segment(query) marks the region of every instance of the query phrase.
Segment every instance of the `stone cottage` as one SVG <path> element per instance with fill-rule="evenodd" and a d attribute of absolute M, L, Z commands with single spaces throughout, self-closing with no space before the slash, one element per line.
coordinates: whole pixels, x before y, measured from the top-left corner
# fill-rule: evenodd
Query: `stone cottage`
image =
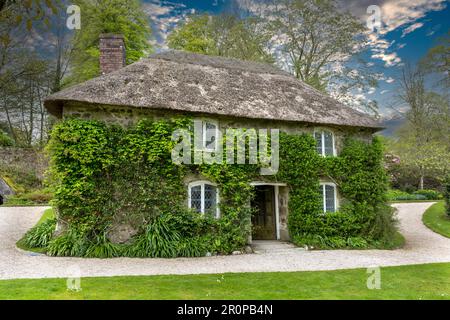
<path fill-rule="evenodd" d="M 380 124 L 370 116 L 347 107 L 326 95 L 303 83 L 288 73 L 270 65 L 233 59 L 175 51 L 171 51 L 154 54 L 126 67 L 123 37 L 109 34 L 100 36 L 101 76 L 57 93 L 46 99 L 45 106 L 50 113 L 60 119 L 75 117 L 86 119 L 97 119 L 130 127 L 142 118 L 169 118 L 175 115 L 188 115 L 203 121 L 204 128 L 222 129 L 235 128 L 275 128 L 288 133 L 308 133 L 314 136 L 317 142 L 317 152 L 324 156 L 336 156 L 341 152 L 344 136 L 350 135 L 370 142 L 373 134 L 380 129 Z M 289 189 L 285 183 L 273 183 L 262 181 L 253 181 L 257 193 L 251 204 L 258 213 L 252 218 L 254 239 L 289 239 L 287 226 Z M 199 177 L 186 182 L 186 205 L 201 213 L 220 202 L 220 194 L 214 184 Z M 338 187 L 331 181 L 323 177 L 321 184 L 322 203 L 324 212 L 335 212 L 339 207 L 340 199 Z"/>

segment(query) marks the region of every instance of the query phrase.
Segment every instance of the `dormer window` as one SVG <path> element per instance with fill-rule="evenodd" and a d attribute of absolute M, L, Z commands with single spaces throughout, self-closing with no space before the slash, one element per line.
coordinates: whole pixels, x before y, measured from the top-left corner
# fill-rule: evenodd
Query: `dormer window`
<path fill-rule="evenodd" d="M 316 141 L 316 149 L 319 154 L 323 156 L 336 156 L 335 142 L 334 135 L 331 131 L 323 130 L 316 130 L 314 133 L 314 137 Z"/>
<path fill-rule="evenodd" d="M 220 216 L 218 204 L 219 202 L 219 195 L 217 186 L 209 182 L 205 181 L 197 181 L 189 184 L 188 191 L 188 204 L 189 208 L 193 209 L 199 213 L 204 214 L 208 214 L 212 215 L 217 218 Z"/>

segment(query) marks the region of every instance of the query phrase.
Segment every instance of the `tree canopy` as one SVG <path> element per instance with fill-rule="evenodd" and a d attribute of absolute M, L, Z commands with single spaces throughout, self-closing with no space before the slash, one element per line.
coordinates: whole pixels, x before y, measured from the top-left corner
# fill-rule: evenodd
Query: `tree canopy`
<path fill-rule="evenodd" d="M 148 20 L 138 0 L 111 0 L 107 1 L 97 0 L 78 0 L 74 2 L 81 8 L 81 29 L 77 30 L 73 39 L 74 48 L 74 52 L 71 64 L 71 74 L 66 81 L 71 84 L 78 83 L 100 75 L 99 56 L 99 36 L 103 33 L 118 33 L 124 36 L 127 55 L 126 63 L 130 64 L 138 60 L 149 53 L 152 48 L 148 40 L 151 32 Z"/>
<path fill-rule="evenodd" d="M 173 49 L 181 50 L 209 55 L 229 57 L 246 60 L 273 63 L 274 59 L 268 51 L 268 46 L 270 38 L 270 34 L 259 27 L 258 18 L 247 18 L 243 19 L 230 15 L 220 15 L 216 16 L 202 15 L 193 15 L 171 33 L 168 38 L 168 46 Z"/>

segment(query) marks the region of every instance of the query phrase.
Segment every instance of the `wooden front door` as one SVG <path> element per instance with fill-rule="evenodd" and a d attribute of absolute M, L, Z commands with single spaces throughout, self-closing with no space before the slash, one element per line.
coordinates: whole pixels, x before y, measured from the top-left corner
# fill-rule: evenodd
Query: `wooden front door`
<path fill-rule="evenodd" d="M 253 209 L 256 210 L 252 216 L 252 239 L 257 240 L 276 240 L 275 208 L 275 194 L 273 186 L 256 186 L 256 192 L 255 197 L 251 204 Z"/>

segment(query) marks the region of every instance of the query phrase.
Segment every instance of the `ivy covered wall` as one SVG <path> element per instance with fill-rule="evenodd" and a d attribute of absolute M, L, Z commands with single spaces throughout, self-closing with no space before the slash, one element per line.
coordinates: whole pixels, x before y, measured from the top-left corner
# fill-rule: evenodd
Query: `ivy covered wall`
<path fill-rule="evenodd" d="M 208 253 L 228 254 L 236 250 L 242 250 L 251 231 L 251 213 L 250 202 L 254 191 L 249 182 L 260 179 L 258 165 L 175 165 L 170 158 L 175 142 L 171 140 L 172 132 L 178 128 L 188 128 L 192 120 L 182 117 L 172 120 L 140 120 L 137 125 L 128 128 L 107 125 L 102 121 L 73 119 L 63 121 L 55 126 L 47 149 L 51 157 L 51 170 L 55 194 L 53 205 L 57 212 L 58 226 L 54 236 L 47 246 L 47 254 L 65 256 L 109 257 L 116 256 L 151 257 L 202 256 Z M 382 146 L 376 138 L 372 143 L 347 138 L 339 157 L 324 158 L 315 153 L 315 139 L 309 134 L 300 135 L 281 133 L 280 138 L 280 170 L 268 180 L 287 182 L 289 188 L 288 225 L 291 238 L 297 244 L 323 248 L 366 247 L 388 247 L 395 235 L 394 221 L 391 208 L 386 205 L 385 195 L 387 180 L 382 165 Z M 220 194 L 221 219 L 200 215 L 187 209 L 185 178 L 190 175 L 200 175 L 217 184 Z M 332 179 L 345 199 L 341 204 L 339 212 L 323 214 L 319 199 L 319 182 L 321 177 Z"/>

